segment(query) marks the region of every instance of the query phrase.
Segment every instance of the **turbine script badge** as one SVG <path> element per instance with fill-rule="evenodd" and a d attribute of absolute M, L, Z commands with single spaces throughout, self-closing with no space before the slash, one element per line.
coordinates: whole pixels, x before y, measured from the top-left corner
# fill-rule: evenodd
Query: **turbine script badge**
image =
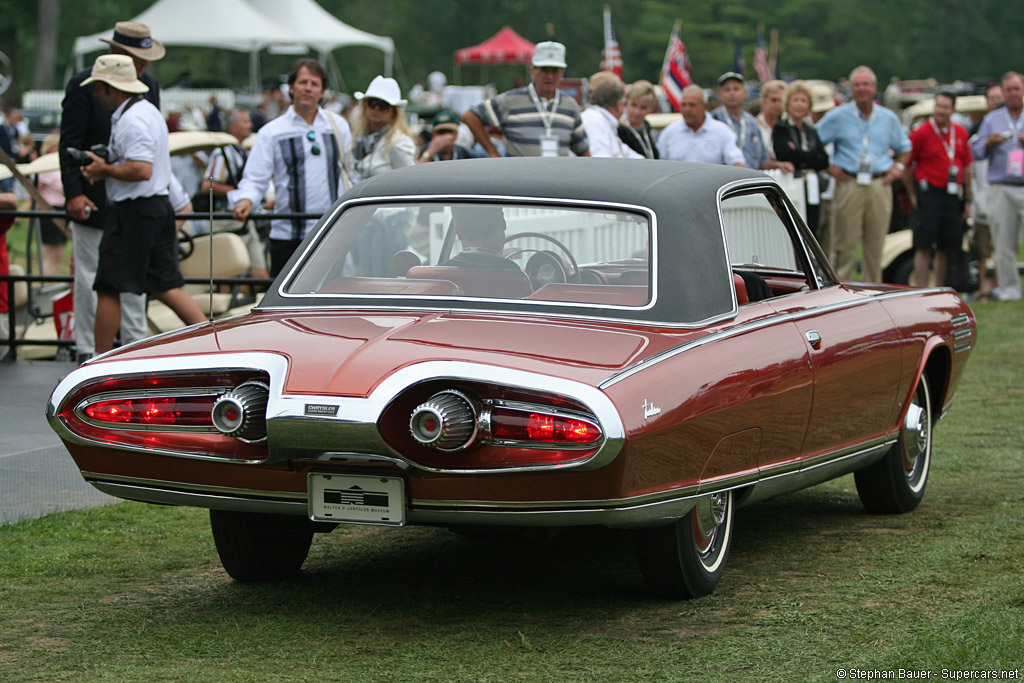
<path fill-rule="evenodd" d="M 656 406 L 652 403 L 645 399 L 643 403 L 644 419 L 646 420 L 661 413 L 662 412 L 661 408 Z"/>

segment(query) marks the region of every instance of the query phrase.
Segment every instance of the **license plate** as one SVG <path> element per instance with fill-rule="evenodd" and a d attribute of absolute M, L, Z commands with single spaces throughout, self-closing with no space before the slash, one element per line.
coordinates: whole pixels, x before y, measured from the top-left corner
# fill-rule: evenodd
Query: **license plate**
<path fill-rule="evenodd" d="M 405 503 L 404 480 L 400 478 L 357 475 L 343 475 L 310 473 L 308 479 L 309 510 L 312 520 L 347 523 L 399 526 L 404 524 Z"/>

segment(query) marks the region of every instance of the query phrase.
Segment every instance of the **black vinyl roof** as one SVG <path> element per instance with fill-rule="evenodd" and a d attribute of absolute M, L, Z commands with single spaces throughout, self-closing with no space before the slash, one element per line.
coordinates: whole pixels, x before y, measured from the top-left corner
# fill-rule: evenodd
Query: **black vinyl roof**
<path fill-rule="evenodd" d="M 388 201 L 393 197 L 464 197 L 483 196 L 534 199 L 570 200 L 583 203 L 604 202 L 645 207 L 653 211 L 657 220 L 656 245 L 657 270 L 656 297 L 653 308 L 613 315 L 633 320 L 687 325 L 718 318 L 734 310 L 732 277 L 726 254 L 717 198 L 722 187 L 741 180 L 761 180 L 770 185 L 774 182 L 763 173 L 735 167 L 654 160 L 559 157 L 484 159 L 434 162 L 391 171 L 359 183 L 339 199 L 339 203 L 372 199 Z M 279 296 L 280 279 L 267 294 L 259 308 L 379 305 L 372 302 L 305 300 Z M 509 300 L 486 304 L 488 309 L 525 310 L 538 305 L 526 300 Z M 288 273 L 321 226 L 315 227 L 283 273 Z M 562 309 L 564 313 L 594 317 L 595 311 Z M 480 307 L 472 303 L 457 304 L 452 307 Z M 551 314 L 551 310 L 538 307 L 537 313 Z M 416 306 L 428 306 L 429 302 L 419 301 Z"/>
<path fill-rule="evenodd" d="M 347 193 L 343 199 L 377 196 L 394 196 L 410 194 L 457 194 L 504 195 L 617 202 L 647 206 L 659 213 L 670 210 L 680 202 L 706 198 L 713 202 L 719 188 L 726 183 L 746 178 L 766 178 L 765 174 L 737 167 L 654 160 L 558 157 L 554 158 L 514 158 L 461 160 L 457 162 L 434 162 L 392 171 L 363 181 Z"/>

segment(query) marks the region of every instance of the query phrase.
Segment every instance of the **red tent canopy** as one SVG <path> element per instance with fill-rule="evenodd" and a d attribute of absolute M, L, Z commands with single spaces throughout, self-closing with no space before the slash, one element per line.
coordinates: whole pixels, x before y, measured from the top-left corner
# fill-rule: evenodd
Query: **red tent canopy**
<path fill-rule="evenodd" d="M 509 27 L 505 26 L 490 39 L 478 45 L 457 50 L 455 54 L 455 61 L 456 65 L 467 64 L 514 64 L 530 62 L 534 51 L 535 45 L 521 36 Z"/>

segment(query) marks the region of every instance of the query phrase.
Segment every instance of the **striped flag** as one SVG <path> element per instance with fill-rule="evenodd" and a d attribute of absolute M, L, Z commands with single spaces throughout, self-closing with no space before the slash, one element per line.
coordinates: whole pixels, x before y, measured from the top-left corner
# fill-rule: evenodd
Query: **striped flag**
<path fill-rule="evenodd" d="M 754 68 L 760 81 L 763 83 L 773 79 L 774 75 L 773 70 L 769 64 L 768 55 L 766 48 L 764 34 L 764 26 L 759 24 L 757 46 L 754 55 Z"/>
<path fill-rule="evenodd" d="M 602 53 L 600 70 L 614 72 L 619 78 L 623 78 L 623 63 L 620 51 L 611 22 L 611 10 L 609 5 L 604 5 L 604 48 Z"/>
<path fill-rule="evenodd" d="M 677 20 L 671 34 L 662 70 L 661 85 L 668 100 L 674 111 L 680 111 L 682 92 L 685 87 L 693 84 L 692 69 L 685 47 L 679 36 L 681 21 Z"/>

